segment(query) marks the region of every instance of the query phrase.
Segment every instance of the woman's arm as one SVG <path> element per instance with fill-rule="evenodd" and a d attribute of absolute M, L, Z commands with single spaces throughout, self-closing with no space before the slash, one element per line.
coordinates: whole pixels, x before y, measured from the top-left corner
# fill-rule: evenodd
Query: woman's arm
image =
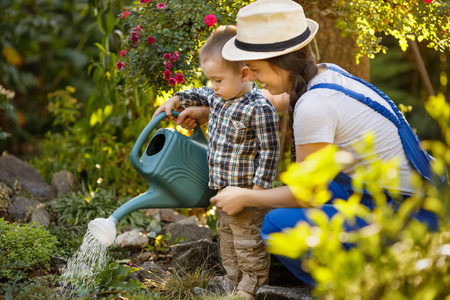
<path fill-rule="evenodd" d="M 291 208 L 306 207 L 311 207 L 309 203 L 303 202 L 299 199 L 296 199 L 288 186 L 283 186 L 277 188 L 265 190 L 252 190 L 235 187 L 228 187 L 226 188 L 215 196 L 211 198 L 211 203 L 215 205 L 228 215 L 233 215 L 239 212 L 246 207 L 273 208 L 280 208 L 287 207 Z M 313 143 L 315 144 L 297 145 L 296 148 L 297 162 L 302 162 L 306 157 L 308 155 L 330 144 L 327 143 Z"/>
<path fill-rule="evenodd" d="M 288 186 L 284 186 L 267 190 L 253 190 L 231 186 L 226 188 L 215 196 L 211 198 L 211 203 L 215 205 L 225 213 L 228 215 L 233 215 L 239 212 L 246 207 L 272 208 L 291 207 L 301 207 L 295 198 Z"/>

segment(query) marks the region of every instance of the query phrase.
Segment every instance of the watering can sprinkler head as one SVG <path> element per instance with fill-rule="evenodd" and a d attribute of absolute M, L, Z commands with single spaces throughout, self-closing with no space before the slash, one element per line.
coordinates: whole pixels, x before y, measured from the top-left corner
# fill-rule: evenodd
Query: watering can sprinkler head
<path fill-rule="evenodd" d="M 114 216 L 110 216 L 108 219 L 102 218 L 97 218 L 93 220 L 88 224 L 88 228 L 92 235 L 94 235 L 98 241 L 107 247 L 111 245 L 114 241 L 116 236 L 116 230 L 115 226 L 118 222 Z"/>

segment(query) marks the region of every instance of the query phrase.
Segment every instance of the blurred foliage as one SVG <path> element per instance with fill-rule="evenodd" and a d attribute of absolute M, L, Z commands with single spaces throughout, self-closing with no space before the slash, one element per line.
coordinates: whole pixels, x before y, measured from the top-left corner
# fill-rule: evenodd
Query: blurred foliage
<path fill-rule="evenodd" d="M 51 123 L 45 110 L 47 94 L 59 88 L 63 88 L 67 85 L 73 85 L 78 91 L 78 97 L 86 99 L 95 87 L 86 70 L 91 58 L 98 51 L 93 43 L 101 38 L 101 33 L 97 25 L 94 13 L 97 8 L 86 1 L 82 0 L 57 1 L 49 0 L 36 1 L 32 0 L 21 0 L 15 1 L 1 0 L 0 7 L 3 15 L 0 21 L 0 47 L 2 54 L 0 58 L 0 82 L 5 88 L 15 91 L 14 103 L 19 119 L 19 125 L 11 124 L 12 139 L 1 145 L 16 151 L 23 151 L 24 143 L 48 129 Z"/>
<path fill-rule="evenodd" d="M 404 113 L 411 126 L 416 130 L 419 137 L 424 140 L 430 139 L 437 140 L 441 140 L 442 136 L 441 131 L 436 121 L 427 112 L 424 106 L 427 94 L 422 88 L 420 76 L 416 66 L 416 63 L 411 57 L 410 53 L 404 52 L 396 45 L 397 41 L 392 37 L 388 36 L 383 36 L 383 44 L 390 49 L 386 54 L 379 54 L 371 61 L 370 74 L 371 82 L 388 95 L 398 106 L 405 105 L 407 109 Z M 450 74 L 450 65 L 447 60 L 449 59 L 448 52 L 444 53 L 438 53 L 424 47 L 426 45 L 420 44 L 420 49 L 423 54 L 424 61 L 434 90 L 444 92 L 447 98 L 450 96 L 447 79 L 447 74 Z"/>
<path fill-rule="evenodd" d="M 2 218 L 0 219 L 0 291 L 2 285 L 19 281 L 27 277 L 28 272 L 38 268 L 44 269 L 48 267 L 52 256 L 56 253 L 57 247 L 57 241 L 55 237 L 51 235 L 47 229 L 36 223 L 21 225 L 14 223 L 10 223 Z"/>
<path fill-rule="evenodd" d="M 385 53 L 387 48 L 381 44 L 381 39 L 380 34 L 386 34 L 395 37 L 398 41 L 400 47 L 404 52 L 408 47 L 408 39 L 426 42 L 428 47 L 432 48 L 437 51 L 442 52 L 450 50 L 450 4 L 448 1 L 426 0 L 407 0 L 399 1 L 391 0 L 387 1 L 383 0 L 363 0 L 353 1 L 335 0 L 332 6 L 338 17 L 337 26 L 343 30 L 344 34 L 352 36 L 361 50 L 356 55 L 357 60 L 364 55 L 374 59 L 376 53 L 382 52 Z"/>
<path fill-rule="evenodd" d="M 313 225 L 300 221 L 295 228 L 271 235 L 269 249 L 272 253 L 301 259 L 303 268 L 309 272 L 317 283 L 314 295 L 319 299 L 448 299 L 450 279 L 450 187 L 436 187 L 422 180 L 418 174 L 413 180 L 420 193 L 405 200 L 395 212 L 387 202 L 380 180 L 387 180 L 391 183 L 398 179 L 398 175 L 391 171 L 396 162 L 389 162 L 385 164 L 371 165 L 369 169 L 363 168 L 357 169 L 352 183 L 356 192 L 346 201 L 337 199 L 333 200 L 339 212 L 330 218 L 321 209 L 312 209 L 308 215 Z M 304 202 L 318 203 L 315 195 L 305 192 L 300 194 L 297 192 L 309 189 L 320 189 L 325 183 L 317 181 L 318 186 L 307 186 L 304 181 L 298 180 L 307 173 L 311 177 L 332 179 L 336 173 L 329 170 L 340 167 L 340 154 L 334 146 L 309 157 L 303 163 L 292 165 L 282 178 Z M 436 97 L 431 97 L 426 104 L 427 111 L 442 127 L 445 143 L 437 142 L 428 142 L 423 144 L 436 158 L 431 167 L 436 174 L 444 174 L 445 168 L 450 162 L 450 106 L 442 94 Z M 438 232 L 428 232 L 426 225 L 409 218 L 421 207 L 437 214 L 440 220 L 440 228 Z M 376 209 L 370 211 L 360 203 L 362 187 L 371 193 L 376 203 Z M 356 217 L 365 220 L 369 225 L 358 230 L 346 232 L 343 224 L 353 224 Z M 325 163 L 330 164 L 330 168 L 316 168 L 313 174 L 308 171 L 311 167 Z M 342 243 L 349 243 L 354 246 L 346 250 Z"/>

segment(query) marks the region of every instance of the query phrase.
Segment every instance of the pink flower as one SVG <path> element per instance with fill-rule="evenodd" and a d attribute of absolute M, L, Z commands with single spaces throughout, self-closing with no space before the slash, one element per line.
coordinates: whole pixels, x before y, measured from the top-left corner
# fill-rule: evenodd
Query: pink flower
<path fill-rule="evenodd" d="M 121 50 L 121 52 L 120 56 L 122 57 L 126 56 L 127 52 L 127 50 Z"/>
<path fill-rule="evenodd" d="M 135 28 L 133 29 L 137 31 L 138 30 L 143 31 L 142 27 L 140 26 L 142 25 L 139 25 Z"/>
<path fill-rule="evenodd" d="M 169 61 L 164 61 L 164 64 L 167 69 L 168 69 L 172 68 L 173 64 Z"/>
<path fill-rule="evenodd" d="M 177 74 L 174 78 L 176 82 L 180 84 L 185 82 L 184 77 L 185 76 L 180 73 L 178 71 Z"/>
<path fill-rule="evenodd" d="M 122 63 L 118 60 L 116 63 L 116 69 L 119 70 L 120 70 L 125 67 L 125 64 Z"/>
<path fill-rule="evenodd" d="M 155 39 L 153 37 L 149 36 L 147 40 L 148 45 L 152 45 L 155 41 Z"/>
<path fill-rule="evenodd" d="M 166 8 L 166 4 L 162 3 L 158 3 L 157 5 L 157 9 L 162 9 Z"/>
<path fill-rule="evenodd" d="M 173 62 L 175 62 L 179 59 L 179 55 L 177 51 L 173 53 L 172 52 L 171 58 Z"/>
<path fill-rule="evenodd" d="M 145 3 L 146 4 L 147 4 L 151 1 L 149 0 L 140 0 L 140 3 L 141 5 Z"/>
<path fill-rule="evenodd" d="M 131 13 L 124 8 L 123 7 L 123 12 L 121 18 L 124 18 L 130 15 Z"/>
<path fill-rule="evenodd" d="M 422 0 L 426 3 L 429 4 L 433 2 L 433 0 Z"/>
<path fill-rule="evenodd" d="M 164 74 L 164 75 L 167 81 L 171 76 L 173 74 L 169 71 L 171 70 L 166 69 L 163 74 Z"/>
<path fill-rule="evenodd" d="M 215 15 L 214 14 L 210 14 L 206 16 L 204 22 L 205 20 L 205 24 L 210 27 L 214 26 L 217 22 L 217 19 Z"/>
<path fill-rule="evenodd" d="M 168 53 L 166 53 L 163 55 L 164 59 L 169 60 L 171 59 L 171 55 Z"/>
<path fill-rule="evenodd" d="M 176 85 L 176 82 L 174 78 L 169 78 L 167 79 L 169 82 L 169 84 L 173 86 Z"/>

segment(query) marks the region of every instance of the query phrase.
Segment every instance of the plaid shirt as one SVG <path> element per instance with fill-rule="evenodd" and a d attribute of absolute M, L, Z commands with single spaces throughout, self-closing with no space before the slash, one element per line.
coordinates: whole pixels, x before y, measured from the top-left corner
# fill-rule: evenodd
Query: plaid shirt
<path fill-rule="evenodd" d="M 274 107 L 262 94 L 254 83 L 252 90 L 241 97 L 229 100 L 224 100 L 216 95 L 210 87 L 197 88 L 177 93 L 180 97 L 180 107 L 197 106 L 210 106 L 208 129 L 209 135 L 208 160 L 210 172 L 209 179 L 209 185 L 211 189 L 219 189 L 229 186 L 251 186 L 255 184 L 268 189 L 273 187 L 273 183 L 276 173 L 279 156 L 278 123 L 278 116 Z"/>

